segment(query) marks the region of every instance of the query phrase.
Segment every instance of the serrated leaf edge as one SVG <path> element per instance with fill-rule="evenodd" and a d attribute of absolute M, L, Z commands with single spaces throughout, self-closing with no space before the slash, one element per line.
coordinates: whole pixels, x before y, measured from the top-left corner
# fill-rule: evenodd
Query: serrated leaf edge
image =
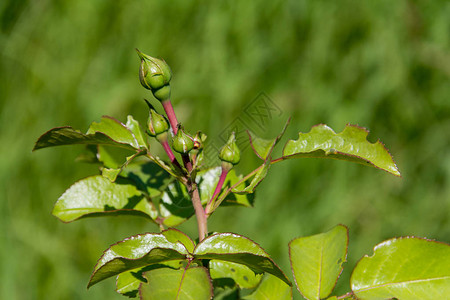
<path fill-rule="evenodd" d="M 345 156 L 354 157 L 362 160 L 368 163 L 372 166 L 376 168 L 398 177 L 402 177 L 400 172 L 395 161 L 383 142 L 379 139 L 374 143 L 367 140 L 367 135 L 371 132 L 366 128 L 358 125 L 347 123 L 343 131 L 336 133 L 332 128 L 325 124 L 321 123 L 312 126 L 310 131 L 305 133 L 299 132 L 299 137 L 301 133 L 302 134 L 309 134 L 313 128 L 321 126 L 325 126 L 330 130 L 336 135 L 343 133 L 347 127 L 353 127 L 358 128 L 363 130 L 367 133 L 366 138 L 367 143 L 373 145 L 380 144 L 390 157 L 395 168 L 398 174 L 394 173 L 382 168 L 377 166 L 370 161 L 360 156 L 337 151 L 336 150 L 332 153 L 328 153 L 322 149 L 318 149 L 314 151 L 306 152 L 302 152 L 302 154 L 311 153 L 316 151 L 320 151 L 324 152 L 326 156 L 329 154 L 340 154 Z M 285 149 L 289 142 L 299 140 L 295 140 L 290 139 L 286 143 L 282 151 L 283 154 L 281 158 L 286 159 L 294 157 L 300 153 L 288 155 L 284 155 Z M 336 159 L 331 157 L 329 158 Z"/>

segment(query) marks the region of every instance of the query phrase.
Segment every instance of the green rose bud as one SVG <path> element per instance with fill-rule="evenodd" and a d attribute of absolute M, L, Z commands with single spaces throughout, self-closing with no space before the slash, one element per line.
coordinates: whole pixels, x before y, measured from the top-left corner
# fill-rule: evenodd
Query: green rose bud
<path fill-rule="evenodd" d="M 194 147 L 194 141 L 192 137 L 184 132 L 184 130 L 180 127 L 177 132 L 177 133 L 173 138 L 172 146 L 173 150 L 179 153 L 184 154 L 189 153 Z"/>
<path fill-rule="evenodd" d="M 153 137 L 155 137 L 159 135 L 168 131 L 169 127 L 169 125 L 165 117 L 157 113 L 154 109 L 150 109 L 149 117 L 148 120 L 147 124 L 148 128 L 148 134 Z"/>
<path fill-rule="evenodd" d="M 141 84 L 146 88 L 152 91 L 152 92 L 157 99 L 161 101 L 168 99 L 170 96 L 170 81 L 172 77 L 172 73 L 170 68 L 167 63 L 163 60 L 149 56 L 143 53 L 136 49 L 141 60 L 139 75 Z"/>
<path fill-rule="evenodd" d="M 240 151 L 237 145 L 236 144 L 235 133 L 233 132 L 230 136 L 228 142 L 224 145 L 220 151 L 219 156 L 220 159 L 224 162 L 231 163 L 229 164 L 235 165 L 239 163 L 240 159 Z"/>

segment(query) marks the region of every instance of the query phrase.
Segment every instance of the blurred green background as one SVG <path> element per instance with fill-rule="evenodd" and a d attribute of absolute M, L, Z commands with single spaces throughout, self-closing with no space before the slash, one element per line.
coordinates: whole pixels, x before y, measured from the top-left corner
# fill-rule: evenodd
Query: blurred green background
<path fill-rule="evenodd" d="M 74 181 L 97 172 L 95 167 L 74 162 L 82 147 L 64 147 L 31 152 L 35 139 L 52 127 L 70 125 L 83 131 L 105 113 L 125 122 L 127 113 L 144 122 L 148 111 L 141 98 L 152 96 L 139 85 L 136 47 L 146 53 L 165 58 L 174 72 L 172 99 L 179 118 L 192 133 L 201 128 L 211 138 L 218 136 L 261 91 L 265 92 L 293 120 L 286 136 L 295 139 L 298 131 L 307 132 L 313 124 L 326 123 L 339 133 L 348 122 L 370 129 L 369 140 L 373 142 L 380 138 L 392 153 L 403 176 L 398 178 L 376 169 L 338 161 L 303 159 L 275 165 L 258 191 L 255 208 L 222 208 L 210 219 L 209 230 L 229 231 L 247 235 L 261 244 L 289 274 L 287 244 L 292 238 L 326 231 L 340 222 L 350 227 L 349 259 L 337 289 L 341 293 L 347 291 L 350 271 L 360 257 L 371 252 L 375 244 L 393 236 L 417 235 L 450 243 L 450 1 L 262 1 L 55 1 L 0 1 L 0 189 L 0 299 L 123 299 L 115 291 L 112 279 L 86 290 L 86 285 L 96 260 L 109 245 L 132 234 L 158 230 L 156 226 L 132 217 L 87 219 L 64 225 L 51 215 L 53 203 Z M 259 160 L 247 149 L 238 171 L 249 171 Z M 192 219 L 180 227 L 196 238 L 196 223 Z M 282 117 L 271 123 L 270 133 L 275 134 L 284 121 Z"/>

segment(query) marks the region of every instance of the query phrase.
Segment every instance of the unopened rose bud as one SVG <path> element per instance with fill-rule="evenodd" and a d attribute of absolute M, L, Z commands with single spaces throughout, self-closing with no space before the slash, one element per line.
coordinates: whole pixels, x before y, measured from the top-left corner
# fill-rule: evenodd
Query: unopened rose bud
<path fill-rule="evenodd" d="M 165 100 L 169 98 L 171 89 L 170 86 L 170 81 L 172 77 L 172 73 L 170 68 L 167 63 L 163 60 L 149 56 L 143 53 L 136 49 L 137 52 L 141 60 L 139 75 L 141 84 L 146 88 L 152 91 L 153 95 L 159 100 L 161 101 Z"/>
<path fill-rule="evenodd" d="M 182 154 L 186 154 L 190 152 L 194 147 L 194 141 L 192 137 L 186 133 L 184 132 L 183 128 L 178 128 L 177 134 L 173 137 L 172 147 L 174 151 L 175 151 Z"/>
<path fill-rule="evenodd" d="M 235 135 L 234 131 L 230 136 L 229 139 L 225 145 L 221 149 L 219 154 L 219 158 L 224 162 L 234 165 L 238 164 L 240 160 L 240 151 L 236 143 Z"/>
<path fill-rule="evenodd" d="M 168 131 L 169 127 L 169 125 L 165 117 L 157 113 L 154 109 L 150 109 L 149 117 L 148 120 L 147 124 L 148 128 L 148 134 L 153 137 L 155 137 Z"/>

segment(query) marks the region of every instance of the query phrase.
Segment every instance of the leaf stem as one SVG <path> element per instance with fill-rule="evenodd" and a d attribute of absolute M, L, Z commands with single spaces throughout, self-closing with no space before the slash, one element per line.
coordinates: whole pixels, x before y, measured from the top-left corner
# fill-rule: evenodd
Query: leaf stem
<path fill-rule="evenodd" d="M 353 292 L 349 292 L 345 294 L 337 297 L 337 299 L 344 299 L 349 297 L 353 297 L 354 293 L 353 295 Z"/>
<path fill-rule="evenodd" d="M 221 174 L 219 178 L 219 180 L 215 188 L 214 192 L 205 209 L 207 217 L 208 217 L 210 213 L 211 207 L 213 205 L 216 198 L 219 194 L 222 188 L 229 171 L 230 170 L 226 168 L 225 169 L 223 165 L 222 168 Z"/>
<path fill-rule="evenodd" d="M 217 208 L 223 201 L 230 192 L 235 188 L 250 178 L 261 169 L 264 165 L 265 164 L 263 164 L 248 174 L 225 191 L 218 200 L 214 203 L 214 207 L 213 208 L 209 214 L 210 214 L 216 210 Z"/>

